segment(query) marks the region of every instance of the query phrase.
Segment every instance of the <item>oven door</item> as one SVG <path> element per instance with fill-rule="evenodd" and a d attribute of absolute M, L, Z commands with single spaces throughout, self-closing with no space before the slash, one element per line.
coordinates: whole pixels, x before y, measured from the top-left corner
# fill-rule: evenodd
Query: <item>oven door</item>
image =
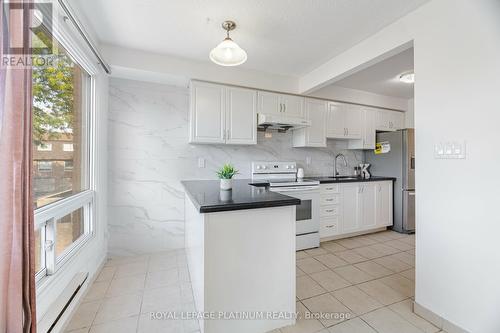
<path fill-rule="evenodd" d="M 302 187 L 281 188 L 275 191 L 301 200 L 301 204 L 296 206 L 296 234 L 301 235 L 310 233 L 319 232 L 319 186 L 304 186 Z"/>

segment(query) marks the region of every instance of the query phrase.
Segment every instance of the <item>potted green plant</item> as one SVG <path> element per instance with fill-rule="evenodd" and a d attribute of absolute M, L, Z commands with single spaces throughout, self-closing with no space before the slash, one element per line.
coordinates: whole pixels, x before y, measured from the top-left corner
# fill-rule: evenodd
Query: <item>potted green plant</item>
<path fill-rule="evenodd" d="M 232 180 L 233 176 L 237 174 L 239 172 L 230 164 L 224 164 L 217 172 L 217 176 L 219 177 L 220 181 L 220 188 L 223 190 L 228 190 L 232 189 Z"/>

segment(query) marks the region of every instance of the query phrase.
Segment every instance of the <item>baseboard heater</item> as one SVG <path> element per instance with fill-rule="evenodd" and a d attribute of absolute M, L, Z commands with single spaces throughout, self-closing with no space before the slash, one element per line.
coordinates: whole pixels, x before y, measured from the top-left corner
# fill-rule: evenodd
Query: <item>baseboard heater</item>
<path fill-rule="evenodd" d="M 77 273 L 74 277 L 68 284 L 61 294 L 52 304 L 49 311 L 45 314 L 41 321 L 38 324 L 37 332 L 44 332 L 48 333 L 52 331 L 56 326 L 61 318 L 72 302 L 79 293 L 83 285 L 88 278 L 89 273 Z"/>

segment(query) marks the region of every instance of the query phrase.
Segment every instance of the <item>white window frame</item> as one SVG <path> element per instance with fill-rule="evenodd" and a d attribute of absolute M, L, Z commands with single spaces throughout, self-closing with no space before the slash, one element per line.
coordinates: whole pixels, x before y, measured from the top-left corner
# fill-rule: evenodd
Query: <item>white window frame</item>
<path fill-rule="evenodd" d="M 53 36 L 71 58 L 76 63 L 90 76 L 86 93 L 84 109 L 87 129 L 83 147 L 87 152 L 86 164 L 87 182 L 88 189 L 35 210 L 34 214 L 35 230 L 41 229 L 40 245 L 41 245 L 40 271 L 36 272 L 35 278 L 37 291 L 43 289 L 50 284 L 54 276 L 61 272 L 61 268 L 85 246 L 95 235 L 96 206 L 95 197 L 96 151 L 95 147 L 96 123 L 96 84 L 95 80 L 98 70 L 94 63 L 80 47 L 78 43 L 67 29 L 63 26 L 52 26 L 52 32 Z M 84 233 L 56 259 L 55 251 L 57 230 L 56 221 L 61 218 L 79 209 L 83 208 L 84 220 Z"/>

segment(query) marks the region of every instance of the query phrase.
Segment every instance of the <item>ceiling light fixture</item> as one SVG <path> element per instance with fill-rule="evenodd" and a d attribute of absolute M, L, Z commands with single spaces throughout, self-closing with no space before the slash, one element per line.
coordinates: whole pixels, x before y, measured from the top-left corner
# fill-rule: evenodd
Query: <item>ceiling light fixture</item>
<path fill-rule="evenodd" d="M 399 78 L 400 81 L 406 83 L 414 83 L 415 81 L 415 75 L 413 71 L 409 72 L 407 72 L 400 75 Z"/>
<path fill-rule="evenodd" d="M 225 39 L 213 49 L 211 51 L 209 55 L 211 61 L 219 65 L 224 66 L 237 66 L 243 64 L 247 59 L 247 53 L 234 42 L 229 36 L 229 32 L 236 28 L 235 22 L 231 21 L 224 21 L 222 24 L 222 28 L 225 30 L 227 35 Z"/>

